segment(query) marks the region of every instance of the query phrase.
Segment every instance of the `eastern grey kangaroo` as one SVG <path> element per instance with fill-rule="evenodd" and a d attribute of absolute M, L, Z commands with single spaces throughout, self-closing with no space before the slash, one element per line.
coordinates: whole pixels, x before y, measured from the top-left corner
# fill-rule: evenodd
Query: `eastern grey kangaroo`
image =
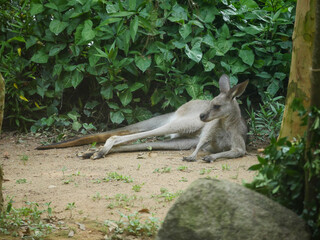
<path fill-rule="evenodd" d="M 247 80 L 231 88 L 228 75 L 222 75 L 219 80 L 220 94 L 211 100 L 193 100 L 184 104 L 174 112 L 162 115 L 134 124 L 118 129 L 97 134 L 90 135 L 69 140 L 59 143 L 39 147 L 36 149 L 41 149 L 60 148 L 88 144 L 94 142 L 102 142 L 106 141 L 104 145 L 99 151 L 86 153 L 81 156 L 84 158 L 89 158 L 96 159 L 104 157 L 107 153 L 116 152 L 141 151 L 151 148 L 154 150 L 188 150 L 195 147 L 194 151 L 190 156 L 182 158 L 185 161 L 196 161 L 197 153 L 202 149 L 211 153 L 202 159 L 207 162 L 211 162 L 219 158 L 236 158 L 245 155 L 246 151 L 246 147 L 247 127 L 244 119 L 242 118 L 239 106 L 235 98 L 240 96 L 245 90 L 249 80 Z M 170 135 L 172 138 L 166 141 L 150 142 L 138 144 L 122 145 L 123 144 L 137 139 L 165 135 Z"/>

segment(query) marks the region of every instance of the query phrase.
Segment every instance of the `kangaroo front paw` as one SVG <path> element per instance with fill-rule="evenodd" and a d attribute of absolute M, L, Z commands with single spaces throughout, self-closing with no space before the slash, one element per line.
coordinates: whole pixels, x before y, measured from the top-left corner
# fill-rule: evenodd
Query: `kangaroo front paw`
<path fill-rule="evenodd" d="M 191 156 L 187 156 L 189 157 L 183 157 L 182 161 L 193 162 L 197 161 L 196 160 L 196 158 Z"/>
<path fill-rule="evenodd" d="M 94 153 L 91 157 L 92 160 L 94 160 L 98 159 L 103 158 L 105 154 L 101 151 Z"/>
<path fill-rule="evenodd" d="M 215 162 L 213 161 L 217 160 L 209 155 L 204 157 L 203 156 L 202 160 L 208 163 Z"/>
<path fill-rule="evenodd" d="M 93 152 L 86 152 L 82 154 L 78 154 L 78 157 L 81 157 L 83 159 L 90 159 L 93 154 L 95 153 Z"/>

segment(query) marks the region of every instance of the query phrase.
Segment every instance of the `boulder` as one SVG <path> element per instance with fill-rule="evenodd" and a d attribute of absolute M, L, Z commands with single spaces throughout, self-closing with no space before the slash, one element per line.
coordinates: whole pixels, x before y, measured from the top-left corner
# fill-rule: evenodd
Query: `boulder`
<path fill-rule="evenodd" d="M 185 192 L 181 195 L 170 209 L 157 235 L 156 240 L 248 240 L 302 240 L 309 239 L 309 235 L 306 229 L 304 221 L 292 211 L 264 196 L 235 183 L 211 179 L 199 179 L 192 183 Z"/>

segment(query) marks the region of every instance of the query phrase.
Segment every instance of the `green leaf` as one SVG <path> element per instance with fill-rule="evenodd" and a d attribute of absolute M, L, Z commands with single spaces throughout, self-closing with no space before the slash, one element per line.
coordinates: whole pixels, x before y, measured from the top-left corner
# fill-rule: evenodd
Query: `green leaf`
<path fill-rule="evenodd" d="M 213 68 L 214 70 L 215 64 L 211 62 L 206 59 L 204 59 L 203 58 L 202 63 L 206 72 L 208 72 L 212 70 Z"/>
<path fill-rule="evenodd" d="M 31 3 L 31 7 L 30 12 L 31 15 L 36 15 L 43 12 L 45 8 L 44 8 L 43 4 Z"/>
<path fill-rule="evenodd" d="M 129 86 L 126 84 L 119 84 L 114 87 L 114 88 L 119 91 L 121 91 L 127 89 L 128 89 Z"/>
<path fill-rule="evenodd" d="M 178 4 L 177 3 L 173 6 L 171 14 L 171 17 L 168 18 L 168 19 L 173 22 L 182 22 L 186 20 L 188 20 L 188 15 L 187 10 L 182 7 Z"/>
<path fill-rule="evenodd" d="M 149 56 L 145 57 L 147 56 L 137 56 L 136 54 L 135 58 L 135 62 L 137 67 L 143 72 L 144 72 L 150 67 L 151 63 L 151 57 Z"/>
<path fill-rule="evenodd" d="M 61 74 L 62 70 L 62 64 L 56 64 L 53 69 L 53 76 L 59 76 Z"/>
<path fill-rule="evenodd" d="M 95 35 L 95 31 L 92 29 L 93 23 L 91 20 L 87 20 L 84 22 L 84 26 L 81 34 L 82 38 L 83 41 L 87 42 L 92 40 L 93 38 L 94 40 Z"/>
<path fill-rule="evenodd" d="M 74 71 L 72 75 L 71 74 L 72 78 L 71 83 L 74 88 L 75 88 L 81 83 L 83 79 L 83 75 L 80 71 L 76 70 L 77 71 Z"/>
<path fill-rule="evenodd" d="M 130 89 L 127 90 L 119 94 L 119 97 L 122 104 L 124 106 L 128 105 L 132 100 L 132 94 L 130 90 Z"/>
<path fill-rule="evenodd" d="M 251 10 L 258 8 L 259 8 L 259 5 L 253 0 L 240 0 L 240 3 L 241 5 L 246 7 L 246 9 Z"/>
<path fill-rule="evenodd" d="M 31 61 L 35 62 L 36 63 L 47 63 L 48 61 L 49 55 L 44 52 L 43 50 L 40 50 L 34 54 L 31 59 Z"/>
<path fill-rule="evenodd" d="M 242 60 L 245 63 L 251 66 L 253 65 L 255 56 L 254 55 L 253 51 L 251 49 L 249 50 L 240 50 L 239 52 L 239 56 Z"/>
<path fill-rule="evenodd" d="M 132 11 L 136 9 L 136 0 L 130 0 L 129 3 L 129 10 L 131 10 Z"/>
<path fill-rule="evenodd" d="M 260 169 L 261 169 L 262 165 L 260 164 L 254 164 L 256 165 L 252 165 L 251 168 L 250 166 L 248 170 L 252 171 L 256 171 Z"/>
<path fill-rule="evenodd" d="M 118 22 L 122 20 L 122 18 L 109 18 L 105 20 L 98 26 L 104 26 L 109 24 L 112 23 Z"/>
<path fill-rule="evenodd" d="M 59 10 L 56 4 L 55 4 L 51 2 L 52 3 L 49 3 L 45 4 L 45 7 L 56 10 L 57 12 Z"/>
<path fill-rule="evenodd" d="M 185 48 L 185 52 L 189 58 L 198 63 L 199 63 L 202 58 L 203 55 L 200 47 L 201 43 L 202 42 L 198 42 L 192 47 L 191 51 L 189 48 L 187 44 L 186 44 Z"/>
<path fill-rule="evenodd" d="M 241 30 L 241 31 L 246 32 L 246 33 L 251 35 L 255 35 L 263 31 L 264 30 L 263 27 L 259 27 L 254 25 L 249 24 L 249 27 L 245 27 L 239 24 L 239 25 L 236 26 Z"/>
<path fill-rule="evenodd" d="M 189 36 L 190 33 L 192 32 L 192 28 L 190 24 L 184 24 L 179 28 L 179 32 L 183 39 L 184 39 Z"/>
<path fill-rule="evenodd" d="M 208 35 L 207 33 L 203 39 L 203 42 L 211 47 L 214 47 L 214 42 L 215 40 L 211 32 L 208 33 Z"/>
<path fill-rule="evenodd" d="M 249 68 L 247 65 L 243 64 L 241 60 L 238 59 L 235 63 L 232 64 L 231 70 L 233 75 L 236 75 L 238 73 L 243 72 Z"/>
<path fill-rule="evenodd" d="M 72 125 L 72 129 L 76 131 L 80 131 L 78 130 L 82 127 L 81 123 L 80 123 L 76 121 L 77 122 L 73 122 Z"/>
<path fill-rule="evenodd" d="M 136 12 L 135 12 L 121 11 L 123 12 L 119 12 L 111 14 L 109 15 L 112 17 L 124 17 L 131 16 L 136 14 Z"/>
<path fill-rule="evenodd" d="M 230 40 L 220 39 L 216 42 L 215 41 L 214 47 L 216 50 L 216 55 L 219 56 L 224 56 L 231 48 L 233 44 L 234 43 Z"/>
<path fill-rule="evenodd" d="M 198 18 L 202 21 L 206 23 L 212 23 L 216 17 L 214 16 L 219 14 L 219 12 L 216 7 L 212 6 L 208 6 L 204 8 L 199 9 L 201 10 L 200 11 Z"/>
<path fill-rule="evenodd" d="M 90 66 L 94 67 L 96 65 L 100 58 L 99 56 L 96 56 L 97 52 L 95 48 L 91 47 L 90 48 L 88 52 L 88 57 Z"/>
<path fill-rule="evenodd" d="M 152 95 L 151 98 L 151 102 L 152 106 L 153 106 L 160 102 L 164 97 L 163 93 L 157 89 L 156 89 Z"/>
<path fill-rule="evenodd" d="M 110 84 L 110 86 L 103 86 L 100 91 L 100 93 L 103 97 L 104 99 L 108 100 L 113 98 L 113 88 Z"/>
<path fill-rule="evenodd" d="M 135 111 L 135 115 L 138 121 L 143 121 L 151 118 L 152 117 L 152 113 L 148 110 L 143 108 L 137 108 Z"/>
<path fill-rule="evenodd" d="M 110 118 L 113 123 L 119 124 L 123 122 L 125 118 L 124 117 L 123 113 L 120 111 L 116 111 L 118 112 L 110 112 Z"/>
<path fill-rule="evenodd" d="M 49 56 L 54 56 L 56 55 L 68 45 L 65 44 L 57 44 L 59 45 L 55 45 L 50 49 Z"/>
<path fill-rule="evenodd" d="M 28 38 L 26 42 L 26 47 L 27 49 L 36 44 L 36 43 L 38 39 L 39 38 L 33 37 L 35 36 L 30 36 L 29 40 Z"/>
<path fill-rule="evenodd" d="M 69 24 L 67 22 L 63 22 L 59 20 L 55 19 L 51 21 L 49 27 L 50 31 L 57 35 L 61 33 Z"/>
<path fill-rule="evenodd" d="M 225 38 L 225 39 L 230 37 L 230 32 L 227 24 L 225 24 L 221 27 L 220 32 L 220 37 Z"/>
<path fill-rule="evenodd" d="M 200 94 L 201 88 L 200 90 L 200 86 L 197 82 L 197 78 L 195 77 L 194 77 L 187 82 L 186 90 L 189 95 L 190 96 L 194 99 L 198 98 Z"/>
<path fill-rule="evenodd" d="M 272 81 L 270 85 L 268 86 L 267 91 L 269 93 L 271 97 L 275 96 L 275 95 L 278 91 L 280 89 L 278 81 L 274 81 L 276 80 Z"/>
<path fill-rule="evenodd" d="M 144 85 L 144 84 L 139 82 L 135 82 L 134 84 L 129 87 L 131 88 L 129 88 L 131 92 L 133 92 L 143 87 Z"/>
<path fill-rule="evenodd" d="M 139 24 L 139 20 L 138 16 L 135 16 L 133 20 L 130 23 L 130 33 L 132 41 L 134 42 L 138 29 Z"/>

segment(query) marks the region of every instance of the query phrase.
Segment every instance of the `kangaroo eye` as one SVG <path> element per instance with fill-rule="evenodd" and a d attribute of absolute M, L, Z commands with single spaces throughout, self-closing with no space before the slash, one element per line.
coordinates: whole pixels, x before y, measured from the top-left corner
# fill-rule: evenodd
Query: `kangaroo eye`
<path fill-rule="evenodd" d="M 213 109 L 215 110 L 219 110 L 221 106 L 222 105 L 213 105 Z"/>

